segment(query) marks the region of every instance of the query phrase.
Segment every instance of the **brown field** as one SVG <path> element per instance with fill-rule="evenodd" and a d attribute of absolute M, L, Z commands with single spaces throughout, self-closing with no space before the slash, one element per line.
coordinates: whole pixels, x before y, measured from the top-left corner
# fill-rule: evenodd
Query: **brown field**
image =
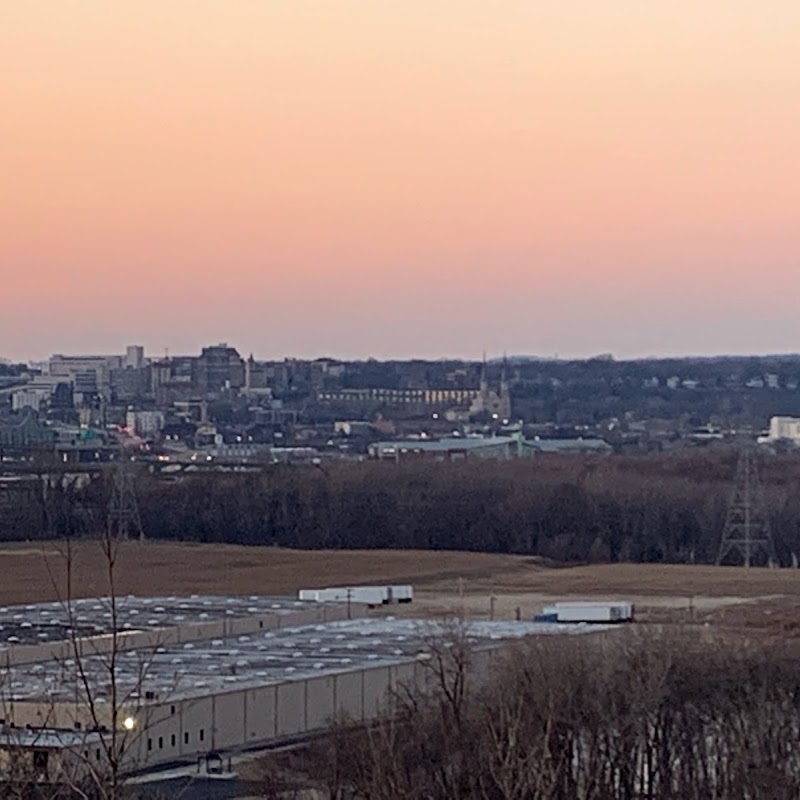
<path fill-rule="evenodd" d="M 409 607 L 391 607 L 391 613 L 438 614 L 462 610 L 469 617 L 488 617 L 493 606 L 496 618 L 529 617 L 547 603 L 558 598 L 624 598 L 657 613 L 693 608 L 696 614 L 731 617 L 730 606 L 757 603 L 759 618 L 800 608 L 800 575 L 798 571 L 679 565 L 644 565 L 624 564 L 551 568 L 530 557 L 460 552 L 411 551 L 306 551 L 207 544 L 148 542 L 129 542 L 121 547 L 116 575 L 119 594 L 294 594 L 298 588 L 361 583 L 413 583 L 416 603 Z M 64 592 L 66 568 L 61 543 L 0 545 L 0 603 L 15 603 L 54 599 Z M 78 542 L 74 546 L 73 593 L 80 597 L 107 593 L 106 569 L 98 543 Z M 756 607 L 750 606 L 748 612 L 751 618 Z"/>

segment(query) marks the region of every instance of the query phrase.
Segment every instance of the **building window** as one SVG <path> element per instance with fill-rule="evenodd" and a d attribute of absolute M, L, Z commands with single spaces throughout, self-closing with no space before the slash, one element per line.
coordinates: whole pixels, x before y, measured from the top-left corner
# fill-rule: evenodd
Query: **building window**
<path fill-rule="evenodd" d="M 173 715 L 176 713 L 176 709 L 175 705 L 171 705 L 170 713 Z"/>
<path fill-rule="evenodd" d="M 176 736 L 177 735 L 173 734 L 171 736 L 171 747 L 173 747 L 173 749 L 176 745 Z"/>
<path fill-rule="evenodd" d="M 148 738 L 147 743 L 147 749 L 148 751 L 152 751 L 153 743 L 151 738 Z"/>
<path fill-rule="evenodd" d="M 184 743 L 188 745 L 190 737 L 189 732 L 185 732 L 184 735 Z"/>
<path fill-rule="evenodd" d="M 204 729 L 200 729 L 199 734 L 199 739 L 201 742 L 204 741 Z"/>
<path fill-rule="evenodd" d="M 159 749 L 163 749 L 163 737 L 159 737 L 158 741 L 158 745 Z"/>

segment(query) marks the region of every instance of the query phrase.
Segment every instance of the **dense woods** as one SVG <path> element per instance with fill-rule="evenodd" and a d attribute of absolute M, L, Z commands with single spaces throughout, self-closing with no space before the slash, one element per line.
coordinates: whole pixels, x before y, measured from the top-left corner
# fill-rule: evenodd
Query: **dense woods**
<path fill-rule="evenodd" d="M 531 554 L 561 562 L 707 562 L 715 559 L 735 470 L 735 451 L 707 451 L 632 457 L 542 457 L 528 461 L 400 464 L 372 463 L 332 465 L 328 467 L 268 467 L 259 473 L 194 475 L 170 482 L 142 472 L 136 480 L 138 503 L 146 537 L 306 548 L 426 548 Z M 26 491 L 8 497 L 0 511 L 0 534 L 5 540 L 92 535 L 104 522 L 110 489 L 109 478 L 97 478 L 86 488 L 43 478 Z M 789 454 L 762 457 L 764 500 L 769 513 L 781 563 L 790 564 L 793 552 L 800 552 L 800 457 Z"/>
<path fill-rule="evenodd" d="M 492 666 L 492 680 L 481 682 L 467 641 L 455 626 L 439 643 L 428 663 L 430 675 L 425 689 L 399 688 L 393 713 L 353 730 L 344 719 L 336 735 L 300 752 L 274 756 L 266 762 L 263 798 L 300 797 L 299 789 L 314 787 L 324 800 L 616 800 L 746 800 L 793 800 L 800 795 L 800 753 L 795 745 L 800 722 L 800 672 L 796 656 L 780 645 L 716 639 L 696 628 L 667 635 L 628 629 L 609 636 L 535 637 Z"/>

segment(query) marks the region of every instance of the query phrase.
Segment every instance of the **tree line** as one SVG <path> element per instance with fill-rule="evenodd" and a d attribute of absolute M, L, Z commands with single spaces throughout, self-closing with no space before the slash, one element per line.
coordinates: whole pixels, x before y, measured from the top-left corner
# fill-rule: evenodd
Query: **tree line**
<path fill-rule="evenodd" d="M 403 464 L 366 462 L 316 467 L 270 466 L 257 473 L 196 475 L 168 481 L 145 472 L 136 481 L 139 511 L 146 538 L 265 545 L 307 549 L 382 548 L 457 550 L 528 554 L 560 562 L 714 562 L 735 475 L 736 452 L 731 450 L 610 457 L 542 457 L 524 461 L 468 461 L 456 464 L 413 462 Z M 7 540 L 91 535 L 104 523 L 111 483 L 107 476 L 80 488 L 60 480 L 38 483 L 0 508 L 0 536 Z M 788 566 L 800 548 L 800 499 L 795 489 L 800 479 L 800 457 L 790 454 L 762 457 L 763 501 L 771 523 L 780 562 Z"/>
<path fill-rule="evenodd" d="M 800 723 L 800 673 L 795 652 L 774 643 L 723 639 L 701 632 L 616 631 L 609 635 L 538 637 L 516 647 L 490 669 L 491 681 L 478 681 L 475 657 L 457 625 L 433 647 L 429 680 L 421 686 L 398 688 L 393 706 L 382 717 L 360 726 L 341 719 L 334 735 L 301 751 L 273 756 L 264 763 L 262 796 L 274 800 L 299 796 L 313 788 L 323 800 L 690 800 L 789 800 L 800 796 L 800 751 L 795 744 Z"/>

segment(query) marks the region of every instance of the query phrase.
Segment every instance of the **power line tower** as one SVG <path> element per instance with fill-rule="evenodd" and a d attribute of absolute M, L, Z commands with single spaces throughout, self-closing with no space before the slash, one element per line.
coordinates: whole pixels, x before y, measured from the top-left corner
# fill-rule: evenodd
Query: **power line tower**
<path fill-rule="evenodd" d="M 758 472 L 757 458 L 753 446 L 746 446 L 741 450 L 737 466 L 734 491 L 728 510 L 716 564 L 719 565 L 732 555 L 741 557 L 744 567 L 750 567 L 754 557 L 763 554 L 769 566 L 777 564 L 776 556 L 768 519 L 764 506 Z"/>
<path fill-rule="evenodd" d="M 120 453 L 113 474 L 112 490 L 108 508 L 108 534 L 111 539 L 122 540 L 133 538 L 144 540 L 144 534 L 140 518 L 133 477 L 130 462 Z"/>

